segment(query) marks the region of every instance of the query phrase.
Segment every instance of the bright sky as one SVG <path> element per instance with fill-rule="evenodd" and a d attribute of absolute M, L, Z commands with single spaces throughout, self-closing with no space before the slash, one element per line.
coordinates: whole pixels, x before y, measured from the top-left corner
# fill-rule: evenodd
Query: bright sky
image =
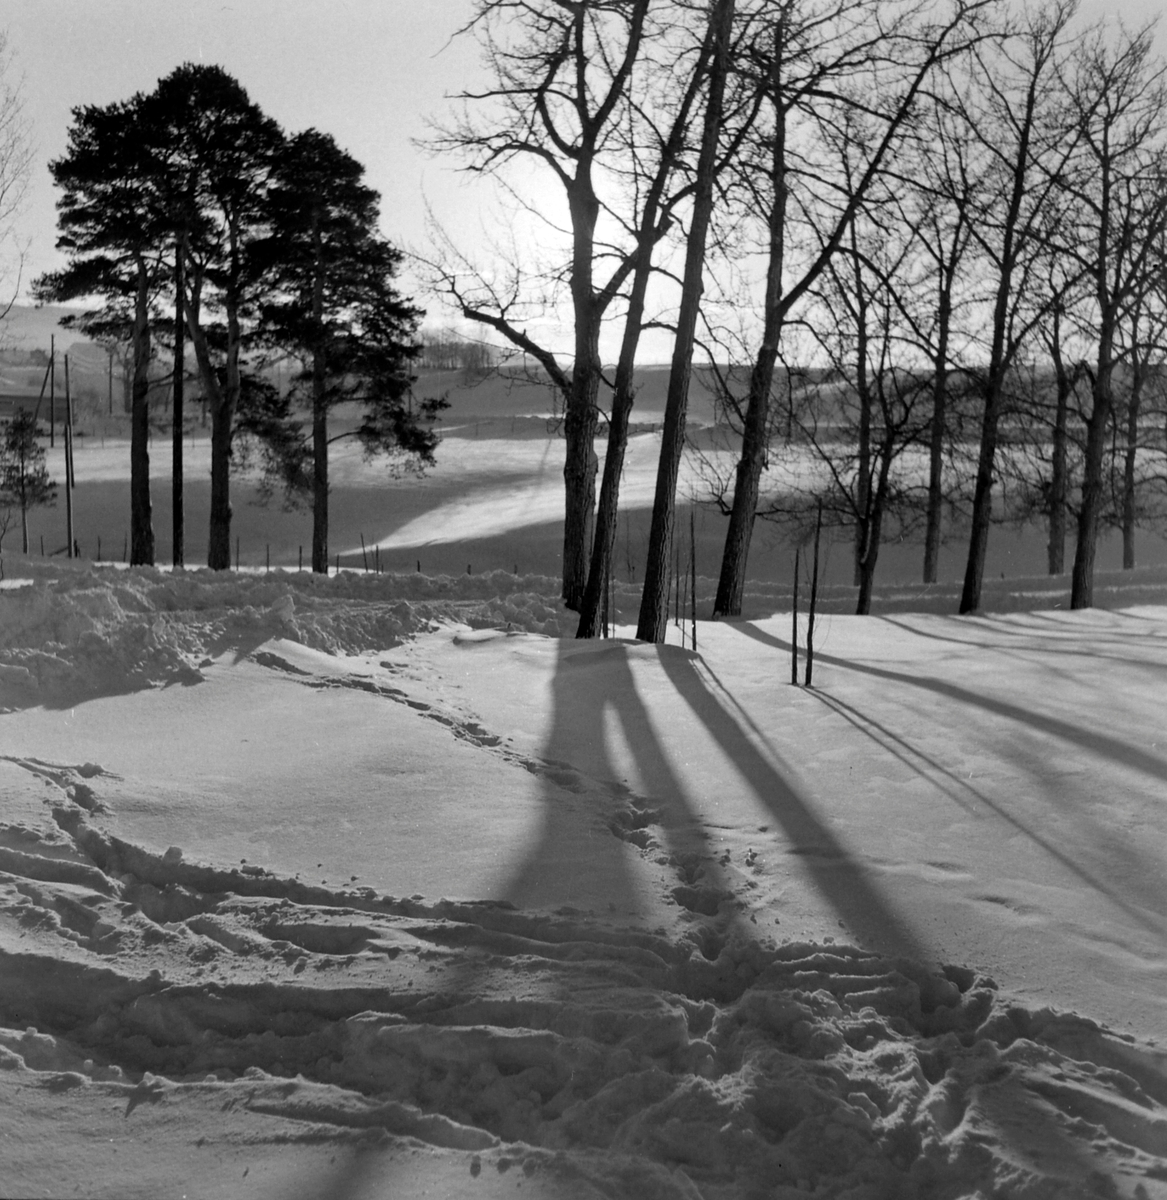
<path fill-rule="evenodd" d="M 5 7 L 10 47 L 23 74 L 26 111 L 32 121 L 37 153 L 24 230 L 31 241 L 27 278 L 58 265 L 55 243 L 55 194 L 46 163 L 64 151 L 72 107 L 83 104 L 106 104 L 152 88 L 158 79 L 186 60 L 219 65 L 237 77 L 262 108 L 291 132 L 313 125 L 330 134 L 367 167 L 367 178 L 383 197 L 383 233 L 402 245 L 424 249 L 426 202 L 461 244 L 481 254 L 484 243 L 482 212 L 492 207 L 490 187 L 458 173 L 455 162 L 433 159 L 411 141 L 426 134 L 426 118 L 450 111 L 445 97 L 479 80 L 478 48 L 471 38 L 449 39 L 474 8 L 471 0 L 187 0 L 178 5 L 145 0 L 26 0 Z M 1082 16 L 1119 15 L 1134 26 L 1158 14 L 1162 0 L 1085 0 Z M 1160 52 L 1167 52 L 1167 29 L 1159 29 Z M 549 204 L 560 198 L 549 189 Z"/>
<path fill-rule="evenodd" d="M 367 168 L 367 179 L 382 195 L 383 232 L 397 243 L 421 245 L 427 199 L 442 220 L 464 235 L 476 233 L 479 187 L 460 178 L 453 162 L 443 163 L 415 148 L 410 140 L 426 135 L 426 118 L 449 110 L 444 97 L 472 82 L 478 70 L 478 50 L 472 39 L 449 40 L 471 11 L 471 0 L 236 0 L 185 0 L 178 6 L 139 0 L 30 0 L 6 8 L 8 40 L 23 73 L 26 111 L 33 123 L 37 154 L 24 228 L 31 240 L 30 276 L 56 266 L 55 192 L 46 164 L 65 151 L 72 107 L 83 104 L 107 104 L 153 88 L 157 80 L 185 61 L 220 65 L 237 78 L 263 110 L 292 132 L 311 126 L 330 133 Z"/>

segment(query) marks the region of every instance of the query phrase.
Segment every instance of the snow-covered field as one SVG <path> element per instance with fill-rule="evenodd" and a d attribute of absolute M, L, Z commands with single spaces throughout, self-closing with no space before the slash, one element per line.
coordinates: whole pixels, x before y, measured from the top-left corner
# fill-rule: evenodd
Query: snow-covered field
<path fill-rule="evenodd" d="M 962 619 L 918 608 L 952 606 L 940 591 L 883 600 L 914 612 L 819 622 L 814 689 L 789 686 L 790 614 L 698 627 L 698 649 L 611 640 L 577 644 L 550 578 L 167 574 L 11 559 L 0 601 L 0 1195 L 255 1197 L 836 1197 L 1167 1197 L 1167 740 L 1162 719 L 1167 660 L 1167 590 L 1160 572 L 1099 581 L 1110 611 L 1059 613 L 1042 585 L 1000 584 L 987 603 L 1001 614 Z"/>

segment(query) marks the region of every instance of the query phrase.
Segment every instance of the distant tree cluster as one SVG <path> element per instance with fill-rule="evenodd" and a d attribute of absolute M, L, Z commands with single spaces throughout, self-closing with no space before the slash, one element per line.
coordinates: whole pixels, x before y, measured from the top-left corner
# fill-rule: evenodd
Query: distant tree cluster
<path fill-rule="evenodd" d="M 356 402 L 363 415 L 351 432 L 370 454 L 388 453 L 407 465 L 432 461 L 437 438 L 432 426 L 440 402 L 413 402 L 411 368 L 420 350 L 415 333 L 421 314 L 395 290 L 401 253 L 379 233 L 378 195 L 363 182 L 364 168 L 327 135 L 312 129 L 289 137 L 253 103 L 239 83 L 219 67 L 186 64 L 160 81 L 154 91 L 108 105 L 75 108 L 67 152 L 49 166 L 60 192 L 58 247 L 67 253 L 69 265 L 36 281 L 39 300 L 99 299 L 103 302 L 80 321 L 82 328 L 108 346 L 128 346 L 131 384 L 131 563 L 154 562 L 148 458 L 150 367 L 156 343 L 170 351 L 174 367 L 175 563 L 182 563 L 182 369 L 189 341 L 211 423 L 212 468 L 208 565 L 219 570 L 230 566 L 230 471 L 234 440 L 245 436 L 260 446 L 266 466 L 291 497 L 310 495 L 314 516 L 312 569 L 328 570 L 328 413 L 339 402 Z M 275 358 L 296 363 L 292 390 L 279 393 L 263 370 Z M 295 415 L 301 398 L 311 412 L 310 430 Z"/>
<path fill-rule="evenodd" d="M 1098 530 L 1121 523 L 1133 563 L 1133 527 L 1160 512 L 1167 473 L 1163 432 L 1167 223 L 1167 85 L 1149 30 L 1077 23 L 1074 0 L 1046 0 L 1021 10 L 996 0 L 630 0 L 476 1 L 468 30 L 480 38 L 491 84 L 468 94 L 432 145 L 461 154 L 472 171 L 501 174 L 518 161 L 545 172 L 563 194 L 561 212 L 527 204 L 520 213 L 549 239 L 539 261 L 515 246 L 484 267 L 437 229 L 429 266 L 432 282 L 460 311 L 541 365 L 564 399 L 566 441 L 563 599 L 580 612 L 579 636 L 595 636 L 612 557 L 621 470 L 634 397 L 632 365 L 645 329 L 668 329 L 674 343 L 638 637 L 662 638 L 676 487 L 694 353 L 706 357 L 722 411 L 726 455 L 708 457 L 710 495 L 729 517 L 715 613 L 739 614 L 750 542 L 758 515 L 803 526 L 817 512 L 853 537 L 860 612 L 868 611 L 880 545 L 890 536 L 921 536 L 924 580 L 935 580 L 940 543 L 960 524 L 970 532 L 961 611 L 979 607 L 990 523 L 1041 514 L 1050 526 L 1050 568 L 1060 570 L 1069 521 L 1076 525 L 1071 603 L 1090 606 Z M 597 494 L 601 331 L 608 322 L 620 333 L 603 477 Z M 572 312 L 574 352 L 560 357 L 531 331 L 563 302 Z"/>
<path fill-rule="evenodd" d="M 497 349 L 489 343 L 467 339 L 449 328 L 433 331 L 422 330 L 419 336 L 421 350 L 417 363 L 420 368 L 436 371 L 457 371 L 473 375 L 485 373 L 493 369 L 498 363 L 499 357 Z"/>

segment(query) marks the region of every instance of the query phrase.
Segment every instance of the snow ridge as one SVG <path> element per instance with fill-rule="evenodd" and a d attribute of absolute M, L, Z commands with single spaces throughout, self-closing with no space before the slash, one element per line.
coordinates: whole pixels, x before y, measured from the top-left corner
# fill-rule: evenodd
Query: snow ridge
<path fill-rule="evenodd" d="M 524 913 L 501 905 L 419 901 L 280 878 L 248 863 L 228 869 L 135 847 L 92 824 L 101 794 L 82 806 L 73 793 L 82 779 L 101 781 L 98 766 L 21 763 L 53 783 L 52 828 L 0 827 L 0 1067 L 18 1088 L 118 1096 L 127 1108 L 180 1106 L 209 1094 L 312 1138 L 372 1131 L 468 1156 L 468 1164 L 515 1162 L 531 1177 L 658 1196 L 967 1196 L 975 1193 L 1059 1197 L 1117 1194 L 1082 1168 L 1104 1148 L 1118 1165 L 1118 1179 L 1153 1186 L 1167 1174 L 1167 1080 L 1162 1059 L 1077 1017 L 1009 1005 L 992 981 L 958 966 L 936 971 L 845 945 L 775 944 L 709 919 L 680 941 L 567 915 Z"/>

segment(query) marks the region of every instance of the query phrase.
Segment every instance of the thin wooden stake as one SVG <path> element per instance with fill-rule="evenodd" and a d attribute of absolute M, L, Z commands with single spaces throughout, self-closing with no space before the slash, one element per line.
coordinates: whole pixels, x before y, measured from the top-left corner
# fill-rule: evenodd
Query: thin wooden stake
<path fill-rule="evenodd" d="M 64 354 L 66 404 L 64 442 L 65 453 L 67 537 L 68 541 L 67 556 L 71 561 L 74 557 L 74 520 L 72 495 L 74 484 L 72 457 L 72 440 L 71 401 L 68 354 Z"/>
<path fill-rule="evenodd" d="M 363 567 L 366 572 L 368 571 L 368 563 L 365 542 L 362 531 L 360 535 L 361 540 L 362 552 Z"/>
<path fill-rule="evenodd" d="M 792 601 L 791 668 L 791 682 L 792 686 L 798 686 L 798 606 L 800 555 L 800 547 L 796 547 L 796 553 L 795 557 Z"/>
<path fill-rule="evenodd" d="M 822 520 L 822 505 L 820 500 L 817 510 L 814 544 L 812 577 L 810 603 L 808 615 L 805 686 L 809 688 L 812 684 L 813 664 L 813 640 L 819 573 L 819 557 Z"/>
<path fill-rule="evenodd" d="M 695 654 L 697 650 L 697 615 L 696 592 L 696 563 L 695 540 L 695 519 L 694 512 L 691 508 L 690 513 L 690 583 L 691 633 L 692 649 Z"/>
<path fill-rule="evenodd" d="M 265 573 L 270 573 L 270 543 L 265 543 Z"/>

